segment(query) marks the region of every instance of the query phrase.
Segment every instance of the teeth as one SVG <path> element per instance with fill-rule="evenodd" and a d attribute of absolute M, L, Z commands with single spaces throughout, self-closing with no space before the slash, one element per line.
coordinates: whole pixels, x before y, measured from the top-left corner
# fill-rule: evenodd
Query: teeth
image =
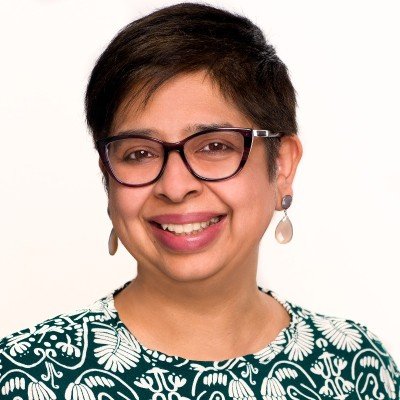
<path fill-rule="evenodd" d="M 208 221 L 191 223 L 187 224 L 161 224 L 163 230 L 168 230 L 175 233 L 180 234 L 189 234 L 193 232 L 199 232 L 210 225 L 218 222 L 220 218 L 216 217 L 213 217 Z"/>

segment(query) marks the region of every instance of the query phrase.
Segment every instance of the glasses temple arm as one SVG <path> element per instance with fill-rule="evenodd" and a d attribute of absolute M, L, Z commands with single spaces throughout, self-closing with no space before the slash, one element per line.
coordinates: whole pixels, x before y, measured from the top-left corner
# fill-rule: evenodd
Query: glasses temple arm
<path fill-rule="evenodd" d="M 279 137 L 283 135 L 283 133 L 279 132 L 272 132 L 268 130 L 259 130 L 253 129 L 252 132 L 254 136 L 261 137 Z"/>

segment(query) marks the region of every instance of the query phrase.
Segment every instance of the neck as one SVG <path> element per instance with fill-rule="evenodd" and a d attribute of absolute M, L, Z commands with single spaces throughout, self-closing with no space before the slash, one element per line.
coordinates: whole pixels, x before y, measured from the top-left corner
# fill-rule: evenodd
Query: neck
<path fill-rule="evenodd" d="M 132 304 L 135 300 L 139 300 L 140 308 L 147 306 L 154 310 L 159 310 L 162 314 L 162 309 L 175 310 L 181 313 L 198 314 L 204 319 L 206 310 L 208 315 L 222 311 L 227 311 L 226 307 L 244 307 L 253 302 L 258 295 L 258 291 L 256 279 L 258 256 L 258 252 L 254 251 L 251 255 L 246 255 L 245 260 L 237 260 L 235 264 L 221 269 L 214 275 L 205 279 L 190 281 L 178 281 L 170 278 L 155 268 L 142 267 L 139 262 L 137 276 L 126 289 Z"/>
<path fill-rule="evenodd" d="M 121 292 L 115 298 L 115 304 L 121 319 L 145 347 L 156 348 L 169 354 L 197 354 L 194 358 L 199 359 L 200 351 L 206 358 L 213 359 L 218 348 L 221 352 L 221 358 L 236 351 L 240 353 L 239 348 L 248 347 L 250 340 L 254 342 L 254 332 L 260 332 L 265 342 L 266 320 L 271 318 L 271 299 L 257 289 L 256 277 L 258 252 L 251 257 L 246 257 L 246 263 L 229 269 L 221 270 L 216 274 L 209 278 L 193 282 L 179 282 L 151 274 L 149 268 L 142 268 L 139 264 L 137 277 Z M 209 348 L 208 357 L 203 353 Z"/>

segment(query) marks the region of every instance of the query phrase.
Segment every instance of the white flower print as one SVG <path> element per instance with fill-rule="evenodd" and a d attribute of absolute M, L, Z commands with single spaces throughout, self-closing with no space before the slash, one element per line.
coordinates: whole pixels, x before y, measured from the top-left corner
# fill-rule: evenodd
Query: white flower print
<path fill-rule="evenodd" d="M 309 370 L 324 379 L 323 386 L 319 388 L 319 393 L 323 395 L 339 399 L 345 399 L 349 396 L 347 393 L 353 390 L 354 384 L 348 380 L 342 375 L 348 363 L 346 360 L 340 358 L 329 352 L 325 351 L 319 358 L 320 361 L 317 361 Z"/>
<path fill-rule="evenodd" d="M 263 400 L 287 400 L 286 396 L 286 392 L 283 386 L 282 385 L 276 377 L 265 377 L 262 383 L 261 388 L 261 393 Z"/>
<path fill-rule="evenodd" d="M 32 328 L 28 328 L 28 332 L 19 333 L 14 335 L 10 335 L 10 339 L 8 340 L 6 344 L 6 348 L 10 348 L 10 354 L 12 357 L 16 357 L 16 356 L 25 352 L 31 347 L 31 343 L 27 340 L 24 340 L 32 336 L 36 329 L 34 327 Z"/>
<path fill-rule="evenodd" d="M 358 330 L 353 328 L 346 320 L 340 318 L 328 317 L 324 317 L 316 315 L 314 318 L 314 322 L 317 329 L 321 331 L 326 338 L 339 350 L 346 350 L 350 352 L 360 349 L 362 341 L 361 335 Z"/>
<path fill-rule="evenodd" d="M 55 344 L 55 347 L 60 349 L 60 350 L 68 355 L 72 355 L 72 354 L 76 357 L 80 357 L 81 353 L 80 349 L 76 346 L 72 344 L 71 338 L 70 335 L 66 334 L 67 342 L 60 342 Z"/>
<path fill-rule="evenodd" d="M 96 398 L 93 392 L 87 385 L 81 383 L 77 383 L 72 382 L 68 386 L 65 393 L 65 399 L 68 400 L 96 400 Z"/>
<path fill-rule="evenodd" d="M 17 342 L 11 346 L 10 355 L 14 357 L 16 357 L 18 353 L 19 354 L 25 353 L 31 346 L 31 343 L 30 343 L 26 341 L 20 341 L 22 342 Z"/>
<path fill-rule="evenodd" d="M 186 377 L 185 379 L 170 373 L 170 371 L 156 367 L 154 367 L 147 371 L 148 374 L 154 375 L 154 379 L 150 376 L 141 377 L 133 383 L 139 387 L 147 389 L 149 393 L 152 392 L 153 394 L 151 398 L 153 400 L 159 399 L 166 400 L 191 400 L 184 396 L 179 393 L 179 389 L 183 387 L 187 381 Z"/>
<path fill-rule="evenodd" d="M 27 389 L 28 396 L 28 400 L 53 400 L 57 399 L 55 393 L 42 382 L 41 381 L 38 381 L 34 382 L 30 382 Z"/>
<path fill-rule="evenodd" d="M 304 320 L 300 319 L 297 325 L 293 335 L 289 341 L 288 345 L 285 349 L 285 353 L 289 353 L 289 361 L 303 361 L 304 357 L 312 353 L 314 346 L 314 337 L 313 332 L 311 328 Z"/>
<path fill-rule="evenodd" d="M 330 399 L 343 400 L 400 400 L 400 371 L 377 336 L 366 327 L 351 320 L 316 313 L 280 299 L 292 317 L 291 326 L 279 332 L 275 340 L 256 353 L 221 361 L 196 361 L 177 356 L 164 354 L 147 348 L 139 342 L 120 319 L 111 294 L 93 303 L 91 307 L 61 314 L 14 333 L 0 340 L 0 400 L 7 400 L 229 400 L 326 400 Z"/>
<path fill-rule="evenodd" d="M 98 364 L 104 364 L 104 368 L 109 371 L 116 372 L 117 370 L 121 373 L 136 366 L 140 358 L 140 348 L 131 335 L 127 334 L 123 328 L 116 330 L 106 325 L 100 324 L 104 327 L 92 329 L 95 334 L 94 343 L 103 345 L 94 349 L 94 353 L 98 360 Z"/>
<path fill-rule="evenodd" d="M 254 357 L 259 360 L 260 364 L 266 364 L 272 360 L 276 355 L 282 351 L 286 342 L 284 332 L 281 331 L 275 340 L 263 349 L 254 354 Z"/>

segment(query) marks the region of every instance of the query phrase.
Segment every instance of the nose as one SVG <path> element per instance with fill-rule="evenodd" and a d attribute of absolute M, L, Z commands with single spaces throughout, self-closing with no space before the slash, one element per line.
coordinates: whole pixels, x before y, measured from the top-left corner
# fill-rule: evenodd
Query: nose
<path fill-rule="evenodd" d="M 185 200 L 185 198 L 198 196 L 202 192 L 203 184 L 201 180 L 192 175 L 186 166 L 182 158 L 181 154 L 176 151 L 171 151 L 170 153 L 162 175 L 154 186 L 154 191 L 156 196 L 163 199 L 167 199 L 171 202 L 177 203 Z"/>

